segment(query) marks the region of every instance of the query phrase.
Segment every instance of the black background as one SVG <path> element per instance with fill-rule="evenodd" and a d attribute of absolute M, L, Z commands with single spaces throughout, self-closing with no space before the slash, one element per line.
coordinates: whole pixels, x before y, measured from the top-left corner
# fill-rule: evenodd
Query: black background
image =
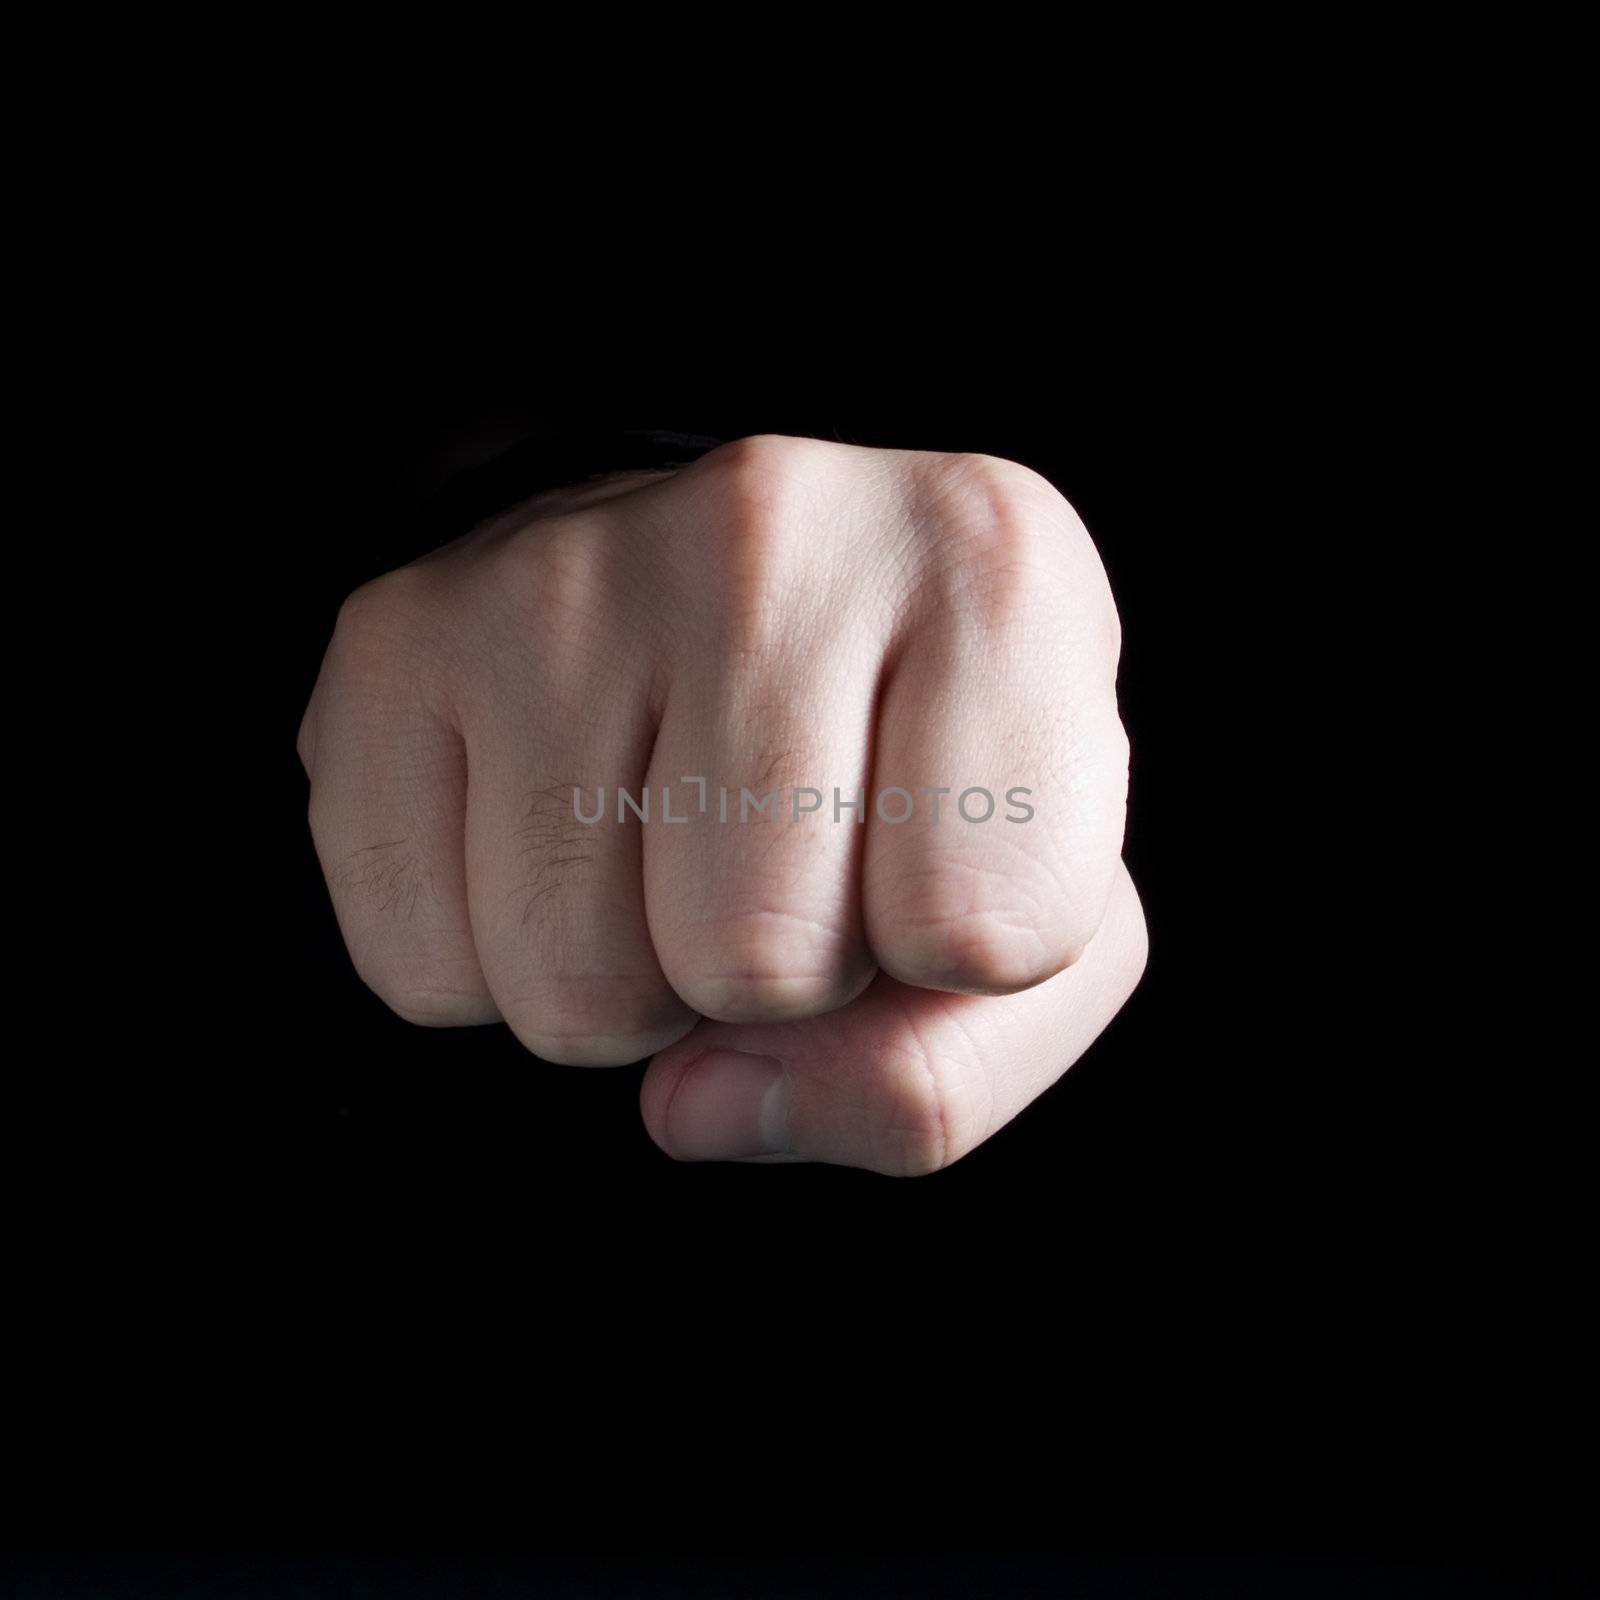
<path fill-rule="evenodd" d="M 59 1550 L 417 1555 L 560 1550 L 1035 1552 L 1054 1549 L 1443 1550 L 1470 1572 L 1526 1524 L 1562 1526 L 1575 1485 L 1513 1496 L 1506 1439 L 1541 1379 L 1522 1358 L 1487 1354 L 1481 1312 L 1503 1167 L 1483 1158 L 1481 1080 L 1431 1051 L 1406 970 L 1421 935 L 1362 866 L 1371 804 L 1349 777 L 1354 706 L 1372 691 L 1359 620 L 1345 609 L 1326 463 L 1309 467 L 1304 445 L 1342 400 L 1322 392 L 1315 417 L 1279 389 L 1275 355 L 1242 356 L 1216 317 L 1142 315 L 1031 324 L 1027 337 L 963 338 L 914 370 L 867 334 L 828 372 L 780 357 L 710 368 L 692 316 L 658 346 L 563 348 L 418 323 L 402 303 L 350 335 L 342 305 L 243 351 L 196 507 L 162 553 L 128 737 L 155 792 L 130 851 L 145 876 L 100 988 L 79 988 L 64 1027 L 104 1032 L 110 1052 L 68 1050 L 8 1124 L 13 1212 L 28 1218 L 11 1278 L 34 1335 L 21 1361 L 24 1540 Z M 590 1072 L 532 1061 L 503 1028 L 424 1032 L 394 1019 L 348 968 L 312 850 L 293 736 L 339 601 L 354 586 L 456 532 L 462 475 L 531 432 L 578 427 L 805 433 L 866 445 L 993 452 L 1041 470 L 1074 502 L 1100 546 L 1125 623 L 1121 698 L 1134 752 L 1127 858 L 1150 919 L 1150 969 L 1123 1013 L 1054 1090 L 956 1167 L 915 1182 L 825 1169 L 674 1165 L 650 1144 L 636 1112 L 640 1068 Z"/>

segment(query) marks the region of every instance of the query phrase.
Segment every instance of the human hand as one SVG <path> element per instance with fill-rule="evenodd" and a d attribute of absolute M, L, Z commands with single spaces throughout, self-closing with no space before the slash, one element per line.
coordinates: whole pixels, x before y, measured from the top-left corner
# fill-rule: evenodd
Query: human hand
<path fill-rule="evenodd" d="M 1074 511 L 1037 473 L 994 457 L 874 449 L 760 435 L 720 447 L 677 473 L 643 473 L 541 497 L 433 555 L 368 583 L 345 602 L 300 732 L 314 840 L 356 971 L 403 1018 L 443 1027 L 504 1019 L 530 1051 L 549 1061 L 603 1067 L 653 1056 L 640 1095 L 647 1131 L 679 1159 L 823 1160 L 893 1173 L 926 1173 L 960 1158 L 1032 1101 L 1086 1049 L 1134 989 L 1146 960 L 1144 917 L 1121 860 L 1128 750 L 1114 700 L 1119 624 L 1100 560 Z"/>

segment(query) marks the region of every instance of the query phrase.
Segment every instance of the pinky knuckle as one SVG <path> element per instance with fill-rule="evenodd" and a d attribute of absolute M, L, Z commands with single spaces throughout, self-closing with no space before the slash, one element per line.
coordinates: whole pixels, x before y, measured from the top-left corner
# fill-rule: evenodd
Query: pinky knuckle
<path fill-rule="evenodd" d="M 426 609 L 430 597 L 428 583 L 417 568 L 403 567 L 371 579 L 350 593 L 341 604 L 335 630 L 353 637 L 385 636 L 416 621 Z"/>
<path fill-rule="evenodd" d="M 349 675 L 382 678 L 439 646 L 442 621 L 431 582 L 418 567 L 399 568 L 370 581 L 351 593 L 341 605 L 334 627 L 333 640 L 335 662 Z"/>
<path fill-rule="evenodd" d="M 445 1027 L 464 1026 L 485 1020 L 490 1011 L 486 1001 L 480 994 L 450 986 L 446 981 L 414 977 L 365 977 L 365 981 L 393 1012 L 411 1024 L 426 1027 Z"/>

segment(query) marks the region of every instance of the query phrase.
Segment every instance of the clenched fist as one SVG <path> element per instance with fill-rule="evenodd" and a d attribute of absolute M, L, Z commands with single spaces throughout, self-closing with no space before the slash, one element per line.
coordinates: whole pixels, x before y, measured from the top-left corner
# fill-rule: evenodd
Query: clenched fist
<path fill-rule="evenodd" d="M 654 1141 L 679 1159 L 825 1160 L 894 1173 L 927 1173 L 967 1153 L 1057 1079 L 1096 1037 L 1136 985 L 1145 961 L 1144 918 L 1120 858 L 1129 752 L 1114 700 L 1119 624 L 1097 552 L 1067 501 L 1033 471 L 995 457 L 872 449 L 761 435 L 725 445 L 675 473 L 636 473 L 540 497 L 427 558 L 364 585 L 344 605 L 300 732 L 314 840 L 356 970 L 400 1016 L 428 1025 L 506 1022 L 533 1053 L 552 1062 L 605 1066 L 651 1057 L 641 1111 Z"/>

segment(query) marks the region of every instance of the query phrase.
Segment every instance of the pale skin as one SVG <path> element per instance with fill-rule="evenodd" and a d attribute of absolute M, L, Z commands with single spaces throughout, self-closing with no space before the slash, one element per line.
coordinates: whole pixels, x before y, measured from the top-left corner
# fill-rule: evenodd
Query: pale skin
<path fill-rule="evenodd" d="M 1139 901 L 1121 859 L 1129 752 L 1114 697 L 1121 630 L 1100 559 L 1071 505 L 1037 473 L 993 456 L 886 450 L 760 435 L 722 446 L 679 472 L 633 473 L 538 497 L 432 556 L 367 583 L 345 603 L 300 731 L 313 837 L 358 974 L 401 1017 L 431 1027 L 505 1022 L 532 1053 L 551 1062 L 604 1068 L 651 1058 L 640 1095 L 646 1130 L 678 1160 L 816 1161 L 910 1176 L 947 1166 L 983 1142 L 1058 1079 L 1115 1016 L 1143 973 L 1147 938 Z M 745 825 L 717 822 L 717 788 L 779 791 L 781 804 Z M 652 821 L 616 820 L 617 787 L 655 791 Z M 995 794 L 995 815 L 971 824 L 952 809 L 969 785 Z M 906 822 L 888 822 L 873 799 L 892 785 L 917 798 Z M 795 820 L 790 791 L 819 788 L 828 803 Z M 592 826 L 575 819 L 574 787 L 590 815 L 602 787 L 611 809 Z M 1005 793 L 1026 788 L 1033 817 L 1008 823 Z M 867 802 L 834 820 L 833 789 Z M 669 786 L 680 825 L 660 820 L 660 790 Z M 706 778 L 711 802 L 702 814 L 689 775 Z M 937 822 L 926 791 L 946 787 Z"/>

